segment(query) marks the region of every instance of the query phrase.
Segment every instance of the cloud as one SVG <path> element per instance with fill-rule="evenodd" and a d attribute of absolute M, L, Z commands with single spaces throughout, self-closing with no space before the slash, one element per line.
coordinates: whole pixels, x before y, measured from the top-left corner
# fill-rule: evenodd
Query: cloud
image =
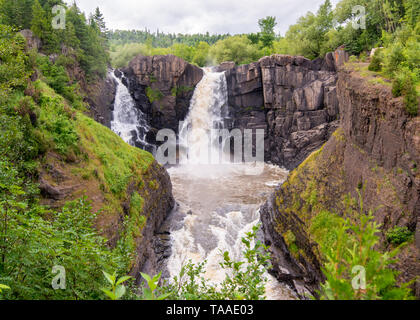
<path fill-rule="evenodd" d="M 109 29 L 123 29 L 127 30 L 136 29 L 142 30 L 146 28 L 153 31 L 158 30 L 173 33 L 225 33 L 233 34 L 258 32 L 258 19 L 268 16 L 276 16 L 278 24 L 276 31 L 284 35 L 290 25 L 295 23 L 300 16 L 304 15 L 309 11 L 315 12 L 324 0 L 242 0 L 131 0 L 75 0 L 79 7 L 87 14 L 94 11 L 96 7 L 100 8 L 105 17 Z"/>

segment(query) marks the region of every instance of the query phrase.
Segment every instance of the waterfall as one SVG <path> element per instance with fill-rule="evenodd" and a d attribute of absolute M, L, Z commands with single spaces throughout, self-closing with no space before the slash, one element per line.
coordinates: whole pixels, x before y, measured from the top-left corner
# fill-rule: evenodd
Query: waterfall
<path fill-rule="evenodd" d="M 260 222 L 259 208 L 276 186 L 286 180 L 287 172 L 277 166 L 266 165 L 262 173 L 252 176 L 244 174 L 251 165 L 246 163 L 215 162 L 220 165 L 213 165 L 213 154 L 219 155 L 219 149 L 231 152 L 218 137 L 209 136 L 211 129 L 226 129 L 224 124 L 227 119 L 228 103 L 227 83 L 225 73 L 214 72 L 206 67 L 203 78 L 196 88 L 191 102 L 189 114 L 180 128 L 179 138 L 180 152 L 188 155 L 188 161 L 168 169 L 173 186 L 173 192 L 179 206 L 171 219 L 171 230 L 172 252 L 167 262 L 167 275 L 170 280 L 178 275 L 183 266 L 191 260 L 195 264 L 207 261 L 205 268 L 205 278 L 213 284 L 221 284 L 227 273 L 219 266 L 223 260 L 220 252 L 228 251 L 234 260 L 243 259 L 243 246 L 241 238 Z M 295 299 L 292 291 L 266 273 L 268 280 L 266 298 L 273 299 Z"/>
<path fill-rule="evenodd" d="M 215 72 L 210 68 L 204 68 L 204 76 L 195 89 L 191 102 L 190 111 L 185 121 L 180 129 L 180 149 L 188 153 L 188 160 L 190 164 L 205 164 L 209 163 L 209 157 L 218 157 L 219 151 L 219 137 L 211 137 L 211 129 L 220 129 L 224 128 L 224 121 L 227 117 L 228 109 L 228 97 L 226 76 L 224 72 Z"/>
<path fill-rule="evenodd" d="M 150 129 L 145 114 L 137 108 L 135 103 L 129 92 L 128 88 L 124 85 L 122 80 L 115 76 L 113 69 L 110 73 L 112 78 L 116 81 L 117 85 L 115 100 L 114 104 L 113 119 L 111 123 L 111 129 L 121 137 L 128 144 L 144 149 L 150 149 L 151 145 L 146 140 L 147 133 Z"/>

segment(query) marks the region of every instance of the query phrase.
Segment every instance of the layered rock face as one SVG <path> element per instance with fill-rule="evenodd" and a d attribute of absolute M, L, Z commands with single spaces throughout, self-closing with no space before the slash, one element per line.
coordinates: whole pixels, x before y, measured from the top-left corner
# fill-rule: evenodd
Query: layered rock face
<path fill-rule="evenodd" d="M 322 149 L 312 154 L 299 168 L 292 172 L 287 182 L 282 185 L 261 209 L 262 221 L 267 244 L 270 244 L 273 255 L 274 273 L 280 280 L 287 280 L 293 285 L 304 287 L 313 292 L 323 279 L 318 246 L 314 237 L 310 232 L 311 220 L 323 209 L 342 215 L 344 211 L 346 197 L 349 193 L 353 199 L 358 199 L 357 188 L 362 194 L 365 211 L 372 210 L 378 223 L 382 225 L 382 249 L 390 249 L 385 239 L 386 232 L 396 226 L 404 226 L 416 234 L 416 240 L 404 248 L 399 256 L 400 262 L 394 267 L 401 271 L 400 281 L 409 281 L 420 275 L 419 253 L 420 247 L 420 177 L 418 169 L 420 165 L 420 117 L 411 118 L 407 115 L 401 98 L 394 99 L 388 86 L 373 85 L 352 70 L 342 68 L 339 73 L 337 92 L 341 122 L 340 127 Z M 293 244 L 298 251 L 290 249 L 291 241 L 287 234 L 293 234 Z M 420 286 L 417 282 L 417 295 L 420 296 Z"/>
<path fill-rule="evenodd" d="M 171 251 L 171 246 L 169 232 L 169 228 L 164 223 L 170 213 L 175 206 L 175 201 L 172 192 L 172 184 L 168 172 L 157 163 L 155 162 L 149 169 L 145 177 L 146 181 L 153 181 L 158 187 L 154 188 L 145 184 L 145 189 L 142 190 L 145 200 L 143 211 L 146 215 L 147 219 L 147 223 L 142 233 L 142 237 L 137 240 L 137 259 L 131 272 L 132 275 L 137 277 L 138 282 L 142 282 L 140 272 L 151 274 L 157 274 L 165 268 L 165 259 L 169 258 Z"/>
<path fill-rule="evenodd" d="M 117 84 L 113 78 L 108 74 L 105 79 L 101 79 L 90 85 L 86 89 L 87 93 L 86 101 L 90 107 L 90 116 L 96 121 L 109 128 L 111 127 L 112 113 L 114 106 Z"/>
<path fill-rule="evenodd" d="M 262 58 L 259 62 L 228 69 L 226 72 L 229 96 L 229 104 L 234 121 L 231 127 L 245 129 L 264 129 L 266 133 L 265 150 L 265 156 L 266 160 L 290 169 L 294 168 L 298 165 L 313 151 L 317 149 L 327 140 L 337 127 L 338 107 L 335 66 L 334 57 L 330 54 L 324 59 L 319 59 L 311 61 L 302 57 L 296 57 L 284 55 L 276 55 Z"/>
<path fill-rule="evenodd" d="M 168 128 L 178 132 L 179 121 L 184 120 L 188 112 L 190 103 L 195 87 L 201 80 L 203 76 L 203 70 L 186 62 L 180 58 L 172 55 L 147 57 L 139 55 L 130 62 L 128 67 L 122 70 L 128 81 L 128 87 L 139 108 L 148 116 L 151 126 L 156 129 Z"/>
<path fill-rule="evenodd" d="M 61 208 L 66 202 L 78 199 L 83 195 L 92 203 L 93 212 L 102 212 L 97 217 L 96 227 L 108 240 L 111 247 L 115 247 L 125 229 L 125 224 L 131 213 L 131 205 L 130 200 L 133 194 L 137 193 L 144 199 L 143 214 L 147 219 L 144 227 L 138 226 L 142 233 L 134 239 L 136 244 L 136 255 L 133 261 L 130 274 L 140 280 L 139 272 L 145 272 L 149 274 L 156 274 L 164 268 L 164 260 L 169 257 L 171 250 L 169 239 L 164 237 L 169 232 L 164 223 L 176 204 L 172 192 L 172 183 L 166 170 L 154 161 L 144 172 L 141 178 L 143 182 L 140 187 L 137 180 L 129 184 L 125 193 L 126 200 L 121 202 L 121 207 L 113 212 L 103 213 L 105 207 L 109 205 L 109 193 L 105 192 L 99 183 L 93 179 L 86 180 L 76 174 L 74 169 L 86 165 L 82 163 L 68 164 L 58 154 L 48 154 L 44 165 L 40 173 L 40 188 L 42 196 L 42 203 L 54 208 Z"/>

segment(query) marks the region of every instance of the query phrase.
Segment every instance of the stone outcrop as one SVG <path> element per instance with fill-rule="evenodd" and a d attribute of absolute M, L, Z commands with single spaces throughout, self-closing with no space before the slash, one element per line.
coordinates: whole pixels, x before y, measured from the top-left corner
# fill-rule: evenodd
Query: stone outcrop
<path fill-rule="evenodd" d="M 291 285 L 314 292 L 323 278 L 316 240 L 309 231 L 312 219 L 323 209 L 340 214 L 344 212 L 346 195 L 350 194 L 354 199 L 358 199 L 357 188 L 363 193 L 364 211 L 374 211 L 375 220 L 382 225 L 381 229 L 382 249 L 391 249 L 385 239 L 386 232 L 396 226 L 404 226 L 417 235 L 416 240 L 404 248 L 399 257 L 401 261 L 395 266 L 401 273 L 399 281 L 409 281 L 420 275 L 419 253 L 420 247 L 420 177 L 418 169 L 420 165 L 420 117 L 412 118 L 407 115 L 401 98 L 393 98 L 390 87 L 382 85 L 373 85 L 348 67 L 340 69 L 337 87 L 329 88 L 336 91 L 338 102 L 341 121 L 340 127 L 333 135 L 321 150 L 313 153 L 299 168 L 292 172 L 288 180 L 273 194 L 271 198 L 261 209 L 261 213 L 266 242 L 271 246 L 274 268 L 271 272 L 279 279 L 287 279 Z M 305 88 L 300 96 L 312 101 L 312 105 L 317 105 L 320 101 L 309 89 L 309 95 L 305 96 Z M 290 237 L 286 234 L 292 234 L 294 250 L 291 250 Z M 324 102 L 328 97 L 329 90 L 324 90 Z M 420 296 L 420 284 L 417 283 L 417 295 Z M 313 82 L 313 86 L 319 86 Z"/>
<path fill-rule="evenodd" d="M 265 155 L 266 160 L 290 169 L 294 168 L 298 165 L 313 151 L 317 149 L 327 140 L 337 127 L 338 109 L 336 82 L 335 62 L 332 54 L 328 54 L 325 59 L 319 59 L 312 61 L 302 57 L 296 57 L 284 55 L 276 55 L 262 58 L 259 62 L 228 69 L 226 73 L 228 85 L 230 111 L 233 116 L 232 128 L 251 129 L 262 129 L 266 130 Z"/>
<path fill-rule="evenodd" d="M 66 70 L 71 82 L 77 82 L 81 90 L 85 97 L 84 100 L 89 106 L 89 115 L 98 122 L 110 128 L 112 117 L 112 113 L 116 90 L 116 83 L 109 74 L 103 79 L 99 78 L 95 81 L 91 82 L 87 82 L 85 73 L 78 62 L 77 55 L 74 49 L 63 45 L 61 47 L 61 54 L 72 60 L 74 62 L 66 65 Z M 35 36 L 31 30 L 25 29 L 20 32 L 26 40 L 26 51 L 34 50 L 45 56 L 45 55 L 39 51 L 42 49 L 42 42 L 39 38 Z M 53 63 L 55 63 L 60 55 L 56 53 L 48 55 L 49 60 Z M 35 70 L 31 80 L 35 81 L 39 75 L 39 71 Z"/>
<path fill-rule="evenodd" d="M 148 171 L 145 177 L 145 187 L 140 193 L 145 200 L 143 210 L 147 219 L 147 223 L 142 233 L 142 237 L 137 240 L 137 259 L 131 272 L 132 275 L 137 277 L 138 282 L 142 282 L 140 272 L 151 274 L 157 274 L 165 268 L 165 259 L 169 258 L 171 251 L 169 235 L 169 229 L 166 228 L 164 223 L 175 206 L 175 201 L 172 192 L 172 184 L 169 175 L 165 169 L 155 162 Z M 159 188 L 155 188 L 146 185 L 152 180 Z"/>
<path fill-rule="evenodd" d="M 165 259 L 169 257 L 171 250 L 169 241 L 164 241 L 169 235 L 169 229 L 164 227 L 166 220 L 175 206 L 175 202 L 172 192 L 172 185 L 169 175 L 166 170 L 154 161 L 144 170 L 142 175 L 137 177 L 128 186 L 120 205 L 119 212 L 114 207 L 114 211 L 105 213 L 105 207 L 109 206 L 109 194 L 94 177 L 84 178 L 75 173 L 75 169 L 83 168 L 86 164 L 82 162 L 70 164 L 64 161 L 60 155 L 53 153 L 49 153 L 40 173 L 40 189 L 42 197 L 42 204 L 47 205 L 52 208 L 60 208 L 68 202 L 84 196 L 91 202 L 93 212 L 99 212 L 96 223 L 96 227 L 107 240 L 110 247 L 115 247 L 124 231 L 125 223 L 132 213 L 130 209 L 131 205 L 130 200 L 134 193 L 138 193 L 144 200 L 142 215 L 147 218 L 145 227 L 138 226 L 142 233 L 134 238 L 136 249 L 135 259 L 131 263 L 131 275 L 141 281 L 139 272 L 145 272 L 149 274 L 157 274 L 165 267 Z M 139 179 L 143 182 L 138 183 Z"/>
<path fill-rule="evenodd" d="M 149 118 L 150 125 L 155 129 L 167 128 L 178 131 L 179 121 L 184 120 L 188 112 L 191 100 L 195 87 L 201 80 L 203 76 L 203 70 L 186 62 L 180 58 L 172 55 L 147 57 L 139 55 L 130 62 L 128 67 L 122 70 L 126 78 L 129 89 L 138 106 Z M 153 140 L 152 136 L 149 140 Z"/>
<path fill-rule="evenodd" d="M 25 30 L 20 31 L 20 33 L 26 40 L 26 48 L 25 48 L 27 51 L 32 50 L 38 51 L 42 46 L 42 43 L 40 39 L 34 35 L 32 31 L 28 29 L 23 29 Z"/>
<path fill-rule="evenodd" d="M 90 85 L 86 87 L 87 94 L 85 101 L 89 104 L 90 108 L 90 116 L 96 121 L 109 128 L 111 128 L 112 114 L 114 107 L 115 98 L 117 86 L 116 82 L 109 73 L 105 79 L 101 79 Z"/>

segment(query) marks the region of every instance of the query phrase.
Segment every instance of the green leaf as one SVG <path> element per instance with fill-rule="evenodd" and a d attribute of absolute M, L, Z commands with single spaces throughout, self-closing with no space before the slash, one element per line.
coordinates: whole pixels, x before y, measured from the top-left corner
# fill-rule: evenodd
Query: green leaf
<path fill-rule="evenodd" d="M 108 282 L 112 285 L 114 285 L 116 279 L 116 275 L 115 274 L 113 275 L 108 274 L 107 272 L 103 271 L 103 273 Z"/>
<path fill-rule="evenodd" d="M 154 276 L 153 281 L 154 283 L 158 283 L 161 277 L 162 273 L 161 271 L 159 274 Z"/>
<path fill-rule="evenodd" d="M 152 280 L 150 276 L 144 273 L 141 273 L 141 275 L 147 282 L 148 283 L 152 282 Z"/>
<path fill-rule="evenodd" d="M 121 286 L 123 285 L 116 287 L 116 291 L 115 293 L 117 300 L 124 296 L 125 292 L 126 294 L 126 290 L 125 286 Z"/>
<path fill-rule="evenodd" d="M 117 286 L 131 279 L 133 279 L 133 277 L 129 276 L 125 276 L 120 278 L 119 278 L 117 282 L 116 283 Z"/>
<path fill-rule="evenodd" d="M 148 288 L 144 288 L 143 291 L 144 300 L 153 300 L 153 296 L 152 291 Z"/>
<path fill-rule="evenodd" d="M 172 293 L 167 293 L 165 294 L 164 294 L 158 297 L 157 300 L 160 301 L 164 300 L 166 299 L 172 295 Z"/>
<path fill-rule="evenodd" d="M 101 291 L 102 291 L 112 300 L 117 300 L 117 298 L 115 294 L 108 289 L 104 288 L 102 288 Z"/>

